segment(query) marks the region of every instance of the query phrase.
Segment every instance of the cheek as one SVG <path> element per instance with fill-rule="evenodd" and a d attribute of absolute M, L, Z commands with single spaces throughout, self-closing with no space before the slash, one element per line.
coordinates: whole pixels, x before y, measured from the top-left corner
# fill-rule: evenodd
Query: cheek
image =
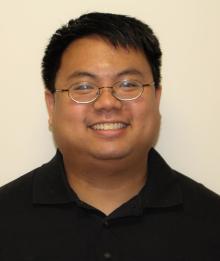
<path fill-rule="evenodd" d="M 86 115 L 86 108 L 81 105 L 72 103 L 71 101 L 70 103 L 61 104 L 63 103 L 57 103 L 57 104 L 54 111 L 54 118 L 53 116 L 54 121 L 53 122 L 56 127 L 56 129 L 62 130 L 67 129 L 65 130 L 70 130 L 74 129 L 81 128 L 84 123 Z"/>
<path fill-rule="evenodd" d="M 135 106 L 133 116 L 134 124 L 139 132 L 143 135 L 154 135 L 158 130 L 160 123 L 160 115 L 158 107 L 155 101 L 153 100 L 151 100 L 147 101 L 145 100 L 139 104 L 135 104 L 138 106 Z"/>
<path fill-rule="evenodd" d="M 155 102 L 150 99 L 146 99 L 142 98 L 132 104 L 131 110 L 133 113 L 134 122 L 136 120 L 141 122 L 143 123 L 148 119 L 153 118 L 153 117 L 156 113 L 156 109 Z"/>
<path fill-rule="evenodd" d="M 82 143 L 85 136 L 86 131 L 85 118 L 86 114 L 85 109 L 78 107 L 80 106 L 75 106 L 71 105 L 73 106 L 57 106 L 57 107 L 54 113 L 53 121 L 53 125 L 52 129 L 54 140 L 57 146 L 62 150 L 64 150 L 76 145 L 80 140 Z"/>

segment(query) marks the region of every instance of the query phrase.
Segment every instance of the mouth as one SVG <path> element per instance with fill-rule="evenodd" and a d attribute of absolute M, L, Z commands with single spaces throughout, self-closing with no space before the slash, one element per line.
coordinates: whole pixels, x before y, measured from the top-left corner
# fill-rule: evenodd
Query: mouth
<path fill-rule="evenodd" d="M 94 130 L 106 130 L 104 131 L 111 130 L 117 130 L 126 128 L 129 125 L 121 122 L 106 122 L 108 123 L 102 122 L 104 123 L 98 123 L 91 126 L 90 127 Z"/>

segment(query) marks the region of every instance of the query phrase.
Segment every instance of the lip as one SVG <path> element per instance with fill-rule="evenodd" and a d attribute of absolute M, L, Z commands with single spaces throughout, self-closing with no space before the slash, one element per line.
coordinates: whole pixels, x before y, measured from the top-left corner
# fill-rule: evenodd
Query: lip
<path fill-rule="evenodd" d="M 92 124 L 89 125 L 89 129 L 90 128 L 94 130 L 101 130 L 106 131 L 113 130 L 111 131 L 115 130 L 119 130 L 125 128 L 129 126 L 129 124 L 122 121 L 99 121 L 101 122 L 96 122 Z"/>
<path fill-rule="evenodd" d="M 127 129 L 127 128 L 131 125 L 122 121 L 101 121 L 99 122 L 94 123 L 90 125 L 89 124 L 89 129 L 95 134 L 102 138 L 112 139 L 121 137 L 123 135 L 126 133 Z M 104 128 L 100 126 L 105 124 L 109 126 L 111 124 L 112 124 L 116 126 L 114 127 L 116 128 Z M 118 124 L 120 125 L 116 125 L 114 124 Z"/>

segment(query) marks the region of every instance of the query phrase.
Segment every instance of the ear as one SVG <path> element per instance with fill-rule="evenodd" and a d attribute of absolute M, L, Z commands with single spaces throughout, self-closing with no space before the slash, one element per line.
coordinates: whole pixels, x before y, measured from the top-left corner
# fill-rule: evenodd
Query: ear
<path fill-rule="evenodd" d="M 156 102 L 159 108 L 161 96 L 162 90 L 162 88 L 163 87 L 159 86 L 155 88 L 155 94 Z"/>
<path fill-rule="evenodd" d="M 54 94 L 49 91 L 50 90 L 45 90 L 45 98 L 48 114 L 49 119 L 48 117 L 49 128 L 51 129 L 53 121 L 53 114 L 55 107 L 55 98 Z"/>

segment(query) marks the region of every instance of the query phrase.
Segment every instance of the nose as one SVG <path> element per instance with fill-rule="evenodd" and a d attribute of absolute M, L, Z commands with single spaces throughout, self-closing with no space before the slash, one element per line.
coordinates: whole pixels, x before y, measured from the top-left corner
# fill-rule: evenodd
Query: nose
<path fill-rule="evenodd" d="M 96 110 L 100 110 L 107 111 L 117 110 L 121 109 L 122 103 L 122 102 L 115 97 L 113 96 L 112 91 L 112 87 L 103 87 L 99 89 L 99 95 L 97 99 L 96 99 L 94 103 L 94 107 Z"/>

